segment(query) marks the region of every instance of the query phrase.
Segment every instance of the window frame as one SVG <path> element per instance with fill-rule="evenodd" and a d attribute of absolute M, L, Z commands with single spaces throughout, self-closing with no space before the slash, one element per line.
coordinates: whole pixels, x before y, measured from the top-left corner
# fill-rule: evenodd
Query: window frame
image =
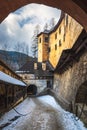
<path fill-rule="evenodd" d="M 44 42 L 47 42 L 48 44 L 49 40 L 49 37 L 45 36 L 44 38 Z"/>

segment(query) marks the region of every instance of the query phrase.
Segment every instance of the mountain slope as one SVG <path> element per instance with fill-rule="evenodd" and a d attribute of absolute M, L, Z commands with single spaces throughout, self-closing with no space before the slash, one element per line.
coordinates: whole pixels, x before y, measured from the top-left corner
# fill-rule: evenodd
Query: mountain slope
<path fill-rule="evenodd" d="M 18 52 L 14 51 L 8 51 L 0 50 L 0 59 L 9 66 L 12 70 L 16 71 L 17 70 L 24 65 L 27 61 L 32 60 L 33 60 L 33 58 L 23 53 Z"/>

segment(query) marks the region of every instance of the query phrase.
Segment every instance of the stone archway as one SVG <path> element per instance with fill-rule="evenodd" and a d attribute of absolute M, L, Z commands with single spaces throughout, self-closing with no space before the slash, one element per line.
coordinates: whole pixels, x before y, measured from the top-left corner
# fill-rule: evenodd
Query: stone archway
<path fill-rule="evenodd" d="M 87 81 L 85 81 L 85 82 L 81 84 L 81 85 L 77 91 L 76 97 L 75 100 L 75 113 L 77 117 L 78 115 L 78 118 L 82 119 L 86 126 L 87 126 Z"/>
<path fill-rule="evenodd" d="M 20 8 L 21 7 L 26 5 L 32 3 L 44 4 L 52 7 L 58 8 L 62 10 L 70 15 L 75 19 L 87 30 L 87 0 L 79 0 L 81 1 L 77 0 L 66 0 L 66 2 L 65 2 L 62 0 L 54 0 L 56 1 L 52 0 L 48 1 L 50 0 L 43 1 L 45 0 L 1 0 L 0 3 L 0 22 L 1 22 L 6 18 L 8 14 Z"/>
<path fill-rule="evenodd" d="M 86 103 L 87 105 L 87 100 L 85 100 L 85 99 L 87 95 L 87 81 L 86 81 L 82 84 L 81 85 L 78 90 L 76 96 L 76 103 Z"/>
<path fill-rule="evenodd" d="M 27 94 L 30 95 L 36 95 L 37 91 L 37 87 L 33 84 L 30 84 L 27 89 Z"/>

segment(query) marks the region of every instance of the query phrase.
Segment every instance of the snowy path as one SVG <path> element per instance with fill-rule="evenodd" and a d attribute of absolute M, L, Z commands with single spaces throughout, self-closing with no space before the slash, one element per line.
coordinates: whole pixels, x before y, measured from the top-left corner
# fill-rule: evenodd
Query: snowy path
<path fill-rule="evenodd" d="M 3 130 L 87 130 L 87 128 L 84 127 L 82 122 L 80 121 L 76 121 L 73 115 L 73 114 L 70 113 L 65 111 L 58 105 L 53 97 L 49 96 L 41 96 L 43 97 L 35 98 L 27 98 L 26 100 L 16 107 L 16 110 L 21 113 L 24 114 L 28 114 L 25 116 L 21 116 L 18 114 L 13 110 L 10 111 L 3 116 L 0 120 L 0 125 L 2 128 L 0 130 L 2 129 Z M 6 127 L 3 127 L 4 126 Z"/>

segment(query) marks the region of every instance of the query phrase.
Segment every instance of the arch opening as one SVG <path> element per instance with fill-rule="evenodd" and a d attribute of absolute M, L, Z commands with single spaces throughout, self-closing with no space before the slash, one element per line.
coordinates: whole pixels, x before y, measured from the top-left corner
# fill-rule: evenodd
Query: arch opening
<path fill-rule="evenodd" d="M 79 118 L 83 121 L 87 128 L 87 81 L 85 81 L 79 88 L 76 95 L 75 104 L 75 113 L 77 117 L 78 115 L 78 119 Z"/>
<path fill-rule="evenodd" d="M 1 0 L 0 9 L 1 9 L 0 12 L 0 20 L 1 22 L 6 18 L 8 14 L 18 9 L 19 9 L 19 8 L 31 3 L 43 4 L 49 6 L 56 8 L 58 8 L 69 14 L 69 15 L 75 19 L 87 30 L 87 7 L 86 9 L 87 5 L 87 1 L 85 0 L 81 1 L 83 0 L 80 1 L 78 0 L 74 1 L 76 0 L 67 0 L 64 4 L 64 1 L 62 0 L 63 1 L 59 0 L 55 0 L 55 2 L 52 0 L 48 1 L 50 0 L 45 1 L 43 0 L 34 0 L 31 2 L 32 1 L 28 1 L 24 0 L 20 2 L 20 0 L 10 1 L 5 1 Z"/>
<path fill-rule="evenodd" d="M 34 37 L 36 37 L 36 35 L 35 33 L 42 31 L 43 31 L 45 24 L 49 24 L 53 17 L 56 25 L 60 16 L 61 11 L 56 9 L 51 8 L 43 5 L 34 4 L 30 4 L 26 6 L 17 10 L 13 13 L 10 14 L 2 23 L 0 27 L 1 32 L 0 35 L 0 44 L 1 42 L 0 49 L 2 50 L 11 51 L 22 52 L 28 55 L 32 56 L 32 48 L 31 48 L 33 41 Z M 20 55 L 20 59 L 22 58 Z M 49 26 L 51 28 L 50 24 Z"/>
<path fill-rule="evenodd" d="M 35 84 L 30 84 L 27 89 L 27 94 L 30 95 L 36 95 L 37 93 L 37 86 L 33 85 Z"/>
<path fill-rule="evenodd" d="M 76 103 L 86 103 L 87 105 L 87 99 L 86 101 L 87 97 L 87 81 L 85 81 L 79 88 L 76 95 Z"/>

